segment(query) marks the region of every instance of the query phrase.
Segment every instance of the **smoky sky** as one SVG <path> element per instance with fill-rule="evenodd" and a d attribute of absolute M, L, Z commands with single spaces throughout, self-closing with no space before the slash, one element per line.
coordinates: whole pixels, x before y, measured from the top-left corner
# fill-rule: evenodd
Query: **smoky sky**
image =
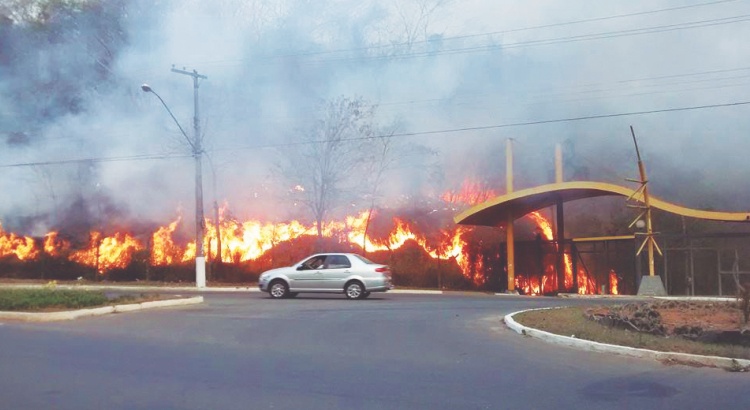
<path fill-rule="evenodd" d="M 377 105 L 377 121 L 384 126 L 397 124 L 396 137 L 429 148 L 436 154 L 391 170 L 383 203 L 395 205 L 411 196 L 432 195 L 478 179 L 504 191 L 506 140 L 513 139 L 516 189 L 553 182 L 554 144 L 564 144 L 566 177 L 626 184 L 624 178 L 638 176 L 635 150 L 629 127 L 633 125 L 654 195 L 689 206 L 741 211 L 750 209 L 749 110 L 750 49 L 744 43 L 750 36 L 750 3 L 743 1 L 646 1 L 608 2 L 577 0 L 502 1 L 370 0 L 79 1 L 46 21 L 21 1 L 2 0 L 0 31 L 0 157 L 1 220 L 5 228 L 36 235 L 83 214 L 101 221 L 167 223 L 181 212 L 189 216 L 194 206 L 194 165 L 184 138 L 158 99 L 139 88 L 146 82 L 162 97 L 189 136 L 193 131 L 193 85 L 191 77 L 170 72 L 171 67 L 197 71 L 208 78 L 199 82 L 200 123 L 208 156 L 202 167 L 207 210 L 215 200 L 228 205 L 236 217 L 279 220 L 301 214 L 278 196 L 285 189 L 269 176 L 278 148 L 315 119 L 317 102 L 339 96 L 359 96 Z"/>

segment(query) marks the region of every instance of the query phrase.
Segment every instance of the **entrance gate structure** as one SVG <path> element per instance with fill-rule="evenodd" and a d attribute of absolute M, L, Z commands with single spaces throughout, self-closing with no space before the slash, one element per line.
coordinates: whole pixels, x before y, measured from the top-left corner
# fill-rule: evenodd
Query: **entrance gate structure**
<path fill-rule="evenodd" d="M 508 193 L 491 199 L 475 206 L 457 215 L 454 219 L 457 224 L 502 227 L 506 228 L 508 245 L 507 252 L 508 291 L 514 291 L 514 252 L 513 221 L 529 213 L 550 207 L 556 207 L 557 236 L 556 242 L 563 245 L 568 242 L 564 236 L 564 202 L 606 196 L 620 196 L 640 201 L 642 192 L 630 188 L 608 183 L 587 181 L 561 182 L 558 176 L 558 182 L 517 191 L 510 189 Z M 650 205 L 655 208 L 684 217 L 714 221 L 731 222 L 750 222 L 750 212 L 723 212 L 700 210 L 673 204 L 651 196 Z M 717 253 L 716 261 L 717 275 L 716 279 L 718 294 L 726 294 L 731 280 L 741 276 L 750 275 L 750 263 L 746 268 L 739 256 L 727 256 L 727 252 L 737 248 L 719 247 L 707 247 Z M 668 269 L 676 256 L 670 257 L 669 253 L 688 251 L 691 259 L 690 277 L 692 281 L 690 292 L 695 295 L 695 261 L 696 253 L 706 250 L 696 244 L 697 236 L 689 239 L 687 247 L 681 246 L 676 242 L 667 242 L 664 248 L 668 254 L 663 258 L 664 268 L 664 280 L 668 293 L 681 294 L 675 286 L 677 278 L 672 278 L 673 282 L 671 287 Z M 564 284 L 562 264 L 558 262 L 556 267 L 558 284 Z M 558 246 L 558 260 L 561 261 L 565 246 Z M 569 292 L 574 289 L 562 289 L 558 287 L 558 292 Z M 596 242 L 591 237 L 589 241 L 577 240 L 581 244 L 588 242 Z M 643 264 L 635 262 L 637 273 Z M 638 273 L 636 280 L 640 280 Z"/>

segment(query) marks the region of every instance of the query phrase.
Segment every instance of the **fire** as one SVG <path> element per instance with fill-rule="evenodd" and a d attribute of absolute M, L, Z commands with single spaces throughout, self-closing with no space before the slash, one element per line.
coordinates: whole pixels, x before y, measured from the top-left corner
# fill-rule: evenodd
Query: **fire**
<path fill-rule="evenodd" d="M 439 244 L 431 245 L 424 236 L 413 231 L 410 225 L 405 219 L 393 218 L 394 227 L 387 237 L 379 240 L 365 235 L 366 224 L 370 216 L 368 211 L 364 211 L 354 216 L 348 216 L 342 221 L 328 221 L 322 225 L 322 234 L 327 237 L 336 237 L 360 247 L 367 252 L 395 250 L 401 247 L 408 241 L 414 241 L 428 254 L 435 259 L 455 259 L 457 263 L 465 272 L 468 268 L 463 250 L 465 245 L 460 236 L 468 229 L 463 227 L 442 231 L 442 239 Z M 257 220 L 239 221 L 220 218 L 218 231 L 221 236 L 221 261 L 228 263 L 236 263 L 257 259 L 278 244 L 304 235 L 311 236 L 318 235 L 314 225 L 307 225 L 295 220 L 284 223 L 264 223 Z M 160 227 L 152 236 L 151 263 L 160 266 L 189 261 L 195 257 L 196 249 L 194 241 L 189 242 L 182 248 L 175 243 L 173 236 L 181 220 L 178 219 L 166 226 Z M 205 220 L 206 227 L 203 246 L 208 255 L 217 255 L 218 251 L 217 225 L 213 221 Z"/>
<path fill-rule="evenodd" d="M 49 232 L 44 238 L 42 246 L 38 247 L 33 238 L 5 233 L 0 224 L 0 257 L 13 255 L 20 260 L 33 260 L 42 253 L 57 258 L 66 258 L 71 261 L 94 268 L 100 273 L 128 267 L 136 252 L 146 251 L 151 266 L 165 266 L 192 261 L 196 254 L 196 241 L 182 242 L 176 236 L 183 219 L 179 216 L 171 222 L 154 230 L 145 242 L 126 232 L 117 232 L 108 236 L 98 232 L 91 232 L 87 245 L 80 248 L 61 238 L 58 232 Z M 415 243 L 434 259 L 455 262 L 466 278 L 473 280 L 476 285 L 482 285 L 486 279 L 484 272 L 493 269 L 494 265 L 485 266 L 484 256 L 474 257 L 478 249 L 467 245 L 466 238 L 473 232 L 471 228 L 460 226 L 445 228 L 427 235 L 416 229 L 416 225 L 406 218 L 393 217 L 391 231 L 374 238 L 367 225 L 376 216 L 368 211 L 363 211 L 340 220 L 327 221 L 321 226 L 323 236 L 358 246 L 365 252 L 393 251 L 402 247 L 407 243 Z M 274 223 L 251 220 L 242 221 L 229 217 L 226 206 L 219 212 L 219 222 L 205 220 L 204 242 L 200 244 L 209 258 L 219 257 L 225 263 L 235 263 L 256 260 L 281 243 L 305 236 L 317 236 L 316 224 L 306 224 L 296 220 Z M 537 295 L 559 291 L 555 261 L 545 260 L 538 276 L 517 274 L 515 278 L 516 286 L 526 294 Z M 465 182 L 459 191 L 445 193 L 442 197 L 446 202 L 470 205 L 485 201 L 497 195 L 495 191 L 482 189 L 480 184 Z M 527 216 L 536 226 L 540 238 L 550 242 L 554 241 L 553 226 L 540 212 L 532 212 Z M 580 266 L 575 273 L 578 285 L 577 292 L 583 294 L 597 293 L 597 283 Z M 563 254 L 564 290 L 573 288 L 574 270 L 572 256 L 567 252 Z M 616 273 L 612 270 L 609 275 L 609 287 L 613 295 L 619 293 Z"/>
<path fill-rule="evenodd" d="M 44 244 L 44 250 L 48 255 L 56 257 L 61 255 L 69 250 L 69 243 L 65 241 L 59 239 L 58 232 L 53 231 L 48 233 L 45 237 Z"/>
<path fill-rule="evenodd" d="M 133 253 L 144 249 L 143 245 L 136 239 L 129 234 L 117 233 L 111 236 L 105 237 L 99 232 L 92 232 L 90 235 L 90 242 L 88 248 L 74 252 L 70 257 L 72 261 L 96 268 L 101 273 L 117 268 L 125 268 L 132 260 Z"/>
<path fill-rule="evenodd" d="M 558 290 L 555 263 L 544 265 L 544 272 L 541 278 L 527 277 L 521 274 L 516 276 L 515 281 L 516 287 L 522 290 L 525 294 L 532 295 L 536 295 L 553 292 Z M 535 211 L 528 214 L 527 217 L 533 221 L 537 226 L 536 231 L 539 236 L 548 241 L 554 240 L 552 225 L 550 221 L 539 212 Z M 565 287 L 568 288 L 572 285 L 572 262 L 569 253 L 564 253 Z"/>
<path fill-rule="evenodd" d="M 443 231 L 443 236 L 447 237 L 445 245 L 440 247 L 440 249 L 430 246 L 424 236 L 418 234 L 412 231 L 409 223 L 399 218 L 394 218 L 395 226 L 385 241 L 381 242 L 374 241 L 369 237 L 365 239 L 364 231 L 365 223 L 368 218 L 368 212 L 365 211 L 357 217 L 351 217 L 347 218 L 347 224 L 350 230 L 347 236 L 350 243 L 359 245 L 368 251 L 380 251 L 397 249 L 404 245 L 407 241 L 412 240 L 416 242 L 434 259 L 447 259 L 452 257 L 458 259 L 462 257 L 463 242 L 460 237 L 466 228 L 457 228 L 453 234 Z"/>
<path fill-rule="evenodd" d="M 0 257 L 4 257 L 13 254 L 20 260 L 33 260 L 38 256 L 39 252 L 36 248 L 33 238 L 23 236 L 19 236 L 13 233 L 5 233 L 0 223 Z"/>
<path fill-rule="evenodd" d="M 221 220 L 219 224 L 219 230 L 221 237 L 221 258 L 222 262 L 234 263 L 256 259 L 279 243 L 293 239 L 303 235 L 317 235 L 313 226 L 308 227 L 297 221 L 275 224 L 265 223 L 255 220 L 242 222 L 229 220 Z M 204 248 L 208 250 L 211 243 L 211 254 L 215 256 L 218 252 L 217 247 L 218 242 L 216 232 L 216 225 L 211 221 L 206 221 L 206 232 Z M 195 243 L 191 242 L 182 259 L 186 261 L 193 259 L 195 252 Z"/>
<path fill-rule="evenodd" d="M 614 269 L 611 269 L 609 273 L 609 284 L 610 294 L 614 295 L 618 295 L 619 294 L 618 283 L 618 278 L 617 274 Z"/>
<path fill-rule="evenodd" d="M 515 281 L 516 287 L 526 294 L 533 295 L 537 295 L 550 292 L 559 291 L 557 284 L 557 277 L 554 263 L 545 265 L 541 281 L 537 278 L 533 277 L 528 277 L 522 274 L 516 276 Z M 577 294 L 594 294 L 598 293 L 596 282 L 587 272 L 584 268 L 579 267 L 576 273 L 578 283 Z M 527 215 L 537 226 L 537 231 L 542 237 L 548 241 L 553 241 L 553 232 L 552 225 L 548 219 L 538 212 L 533 212 Z M 563 256 L 564 278 L 564 288 L 569 289 L 573 287 L 573 268 L 572 257 L 569 252 L 565 252 Z M 612 294 L 617 294 L 617 276 L 610 273 L 610 288 Z"/>
<path fill-rule="evenodd" d="M 527 216 L 531 219 L 536 223 L 540 233 L 545 239 L 549 241 L 553 240 L 553 231 L 552 227 L 551 222 L 541 215 L 541 213 L 537 211 L 528 214 Z"/>
<path fill-rule="evenodd" d="M 496 191 L 483 187 L 481 183 L 465 180 L 458 191 L 446 191 L 441 197 L 441 199 L 448 203 L 455 204 L 460 203 L 470 205 L 475 205 L 486 201 L 499 195 Z"/>
<path fill-rule="evenodd" d="M 597 294 L 598 290 L 595 282 L 593 278 L 591 278 L 583 268 L 579 268 L 577 273 L 578 281 L 578 294 Z"/>
<path fill-rule="evenodd" d="M 172 264 L 178 261 L 182 260 L 182 252 L 172 239 L 172 235 L 177 228 L 181 219 L 179 218 L 166 226 L 160 227 L 152 236 L 152 245 L 150 261 L 152 265 L 159 266 L 163 266 Z"/>

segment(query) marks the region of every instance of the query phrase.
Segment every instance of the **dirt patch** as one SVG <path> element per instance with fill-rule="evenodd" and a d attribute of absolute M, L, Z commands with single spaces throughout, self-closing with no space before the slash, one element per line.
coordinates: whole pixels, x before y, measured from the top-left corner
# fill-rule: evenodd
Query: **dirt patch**
<path fill-rule="evenodd" d="M 600 307 L 587 310 L 586 317 L 602 324 L 615 327 L 667 337 L 681 337 L 686 339 L 709 343 L 731 344 L 745 346 L 750 346 L 750 326 L 744 322 L 743 315 L 736 302 L 661 301 L 652 303 L 642 302 L 613 307 Z"/>

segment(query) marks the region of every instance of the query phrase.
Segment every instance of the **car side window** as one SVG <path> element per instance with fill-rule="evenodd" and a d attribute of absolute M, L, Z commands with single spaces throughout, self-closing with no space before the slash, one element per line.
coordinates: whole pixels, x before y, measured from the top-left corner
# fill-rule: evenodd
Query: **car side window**
<path fill-rule="evenodd" d="M 310 270 L 319 269 L 323 268 L 325 259 L 325 256 L 315 256 L 302 263 L 303 270 Z"/>
<path fill-rule="evenodd" d="M 333 269 L 350 268 L 351 264 L 347 257 L 343 255 L 329 255 L 326 261 L 326 267 L 329 269 Z"/>

